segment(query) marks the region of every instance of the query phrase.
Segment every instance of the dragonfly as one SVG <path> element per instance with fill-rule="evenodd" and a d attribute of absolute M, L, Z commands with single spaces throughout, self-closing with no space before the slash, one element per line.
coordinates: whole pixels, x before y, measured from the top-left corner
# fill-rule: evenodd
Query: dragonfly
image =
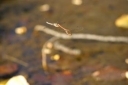
<path fill-rule="evenodd" d="M 59 24 L 58 23 L 54 23 L 46 22 L 46 23 L 55 27 L 59 27 L 64 30 L 67 35 L 72 35 L 72 33 L 70 32 L 71 31 L 65 28 Z"/>

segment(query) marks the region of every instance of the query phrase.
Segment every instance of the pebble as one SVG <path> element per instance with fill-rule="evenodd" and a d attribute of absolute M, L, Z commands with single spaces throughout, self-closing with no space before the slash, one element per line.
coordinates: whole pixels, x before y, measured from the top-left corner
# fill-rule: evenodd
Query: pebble
<path fill-rule="evenodd" d="M 25 77 L 21 75 L 16 75 L 18 76 L 15 76 L 10 79 L 9 80 L 5 85 L 30 85 L 27 81 Z"/>
<path fill-rule="evenodd" d="M 40 11 L 49 11 L 50 10 L 50 6 L 47 4 L 43 4 L 45 5 L 40 6 Z"/>
<path fill-rule="evenodd" d="M 125 14 L 123 15 L 118 18 L 117 19 L 115 22 L 115 24 L 116 26 L 121 28 L 128 29 L 128 14 Z"/>
<path fill-rule="evenodd" d="M 72 4 L 77 5 L 81 5 L 82 4 L 82 0 L 72 0 Z"/>
<path fill-rule="evenodd" d="M 128 59 L 125 59 L 125 63 L 128 64 Z"/>
<path fill-rule="evenodd" d="M 19 27 L 15 29 L 15 33 L 20 35 L 26 33 L 27 32 L 27 28 L 24 26 L 20 27 Z"/>

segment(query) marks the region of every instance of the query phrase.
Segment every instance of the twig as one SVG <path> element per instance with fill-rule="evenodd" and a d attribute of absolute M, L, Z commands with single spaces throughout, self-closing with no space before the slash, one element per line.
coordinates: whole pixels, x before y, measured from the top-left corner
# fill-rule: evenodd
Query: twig
<path fill-rule="evenodd" d="M 54 37 L 50 38 L 48 41 L 47 40 L 43 46 L 41 53 L 42 51 L 42 65 L 44 70 L 47 71 L 48 70 L 47 66 L 48 68 L 47 63 L 47 54 L 49 54 L 48 50 L 52 50 L 49 48 L 47 48 L 48 43 L 52 43 L 53 44 L 55 49 L 60 50 L 67 53 L 74 55 L 79 55 L 81 53 L 80 50 L 76 49 L 70 49 L 67 47 L 62 45 L 55 40 L 59 39 L 60 38 Z M 55 41 L 56 41 L 56 42 L 55 43 Z"/>
<path fill-rule="evenodd" d="M 107 42 L 119 42 L 128 43 L 128 38 L 127 37 L 123 37 L 119 36 L 120 37 L 109 36 L 105 36 L 90 34 L 81 34 L 83 33 L 77 34 L 72 34 L 71 36 L 65 35 L 67 34 L 62 33 L 52 30 L 49 28 L 41 25 L 37 25 L 36 27 L 35 25 L 35 30 L 40 31 L 42 31 L 46 33 L 54 36 L 59 38 L 66 39 L 82 39 L 93 40 Z"/>
<path fill-rule="evenodd" d="M 59 38 L 56 37 L 53 37 L 46 42 L 45 43 L 43 46 L 41 53 L 42 51 L 42 65 L 44 70 L 47 71 L 48 67 L 47 69 L 47 52 L 45 50 L 47 49 L 47 45 L 48 43 L 52 43 Z M 49 50 L 50 50 L 50 49 L 49 48 Z"/>
<path fill-rule="evenodd" d="M 11 56 L 4 54 L 3 57 L 5 59 L 7 59 L 17 63 L 23 66 L 28 67 L 28 63 L 25 62 Z"/>
<path fill-rule="evenodd" d="M 61 44 L 60 44 L 57 40 L 54 44 L 55 49 L 60 50 L 66 53 L 73 55 L 80 55 L 81 51 L 78 49 L 71 49 Z"/>
<path fill-rule="evenodd" d="M 55 40 L 60 39 L 58 38 L 67 39 L 82 39 L 93 40 L 107 42 L 119 42 L 128 43 L 128 39 L 127 37 L 123 37 L 119 36 L 120 37 L 108 36 L 95 35 L 91 34 L 81 34 L 83 33 L 77 34 L 72 34 L 71 36 L 65 35 L 67 34 L 62 33 L 52 30 L 51 29 L 41 25 L 37 25 L 36 27 L 35 25 L 35 30 L 40 31 L 42 31 L 53 36 L 54 36 L 54 37 L 50 39 L 43 45 L 42 52 L 42 65 L 45 71 L 46 69 L 47 71 L 47 61 L 46 59 L 47 55 L 46 57 L 47 53 L 46 54 L 45 50 L 47 47 L 47 45 L 49 42 L 54 43 Z M 79 54 L 80 51 L 78 50 L 77 49 L 78 53 L 77 52 L 62 45 L 56 42 L 55 44 L 54 44 L 56 49 L 60 49 L 61 50 L 64 52 L 71 54 L 71 53 L 76 54 L 74 53 Z M 57 27 L 59 25 L 54 24 L 56 23 L 52 24 L 54 23 L 50 23 L 48 24 L 53 25 Z"/>

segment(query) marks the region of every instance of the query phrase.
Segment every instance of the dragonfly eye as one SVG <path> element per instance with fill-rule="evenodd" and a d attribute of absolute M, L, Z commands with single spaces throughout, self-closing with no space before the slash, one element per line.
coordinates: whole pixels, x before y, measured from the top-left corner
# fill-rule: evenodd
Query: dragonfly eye
<path fill-rule="evenodd" d="M 56 23 L 52 24 L 56 27 L 58 27 L 60 26 Z"/>

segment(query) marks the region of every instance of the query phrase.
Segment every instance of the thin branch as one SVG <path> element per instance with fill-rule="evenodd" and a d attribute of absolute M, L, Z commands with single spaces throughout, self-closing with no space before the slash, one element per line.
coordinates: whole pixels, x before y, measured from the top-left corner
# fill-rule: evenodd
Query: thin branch
<path fill-rule="evenodd" d="M 64 39 L 82 39 L 93 40 L 105 42 L 119 42 L 128 43 L 128 38 L 127 37 L 117 36 L 119 37 L 109 36 L 96 35 L 92 34 L 81 34 L 83 33 L 77 34 L 72 34 L 71 36 L 65 35 L 67 34 L 62 33 L 52 30 L 49 28 L 41 25 L 37 25 L 36 27 L 35 25 L 35 30 L 40 31 L 42 31 L 53 36 Z"/>
<path fill-rule="evenodd" d="M 45 43 L 43 46 L 41 53 L 42 51 L 42 65 L 44 70 L 45 70 L 49 69 L 47 67 L 47 54 L 45 50 L 47 49 L 47 45 L 48 43 L 52 43 L 59 38 L 56 37 L 53 37 L 51 38 L 46 42 Z M 50 50 L 50 49 L 49 48 L 49 50 Z"/>
<path fill-rule="evenodd" d="M 80 55 L 81 53 L 82 52 L 78 49 L 71 49 L 61 44 L 60 44 L 57 40 L 54 44 L 55 49 L 60 50 L 66 53 L 73 55 Z"/>
<path fill-rule="evenodd" d="M 3 54 L 3 58 L 9 60 L 10 60 L 19 64 L 23 66 L 28 67 L 28 63 L 27 63 L 23 61 L 13 57 L 5 54 Z"/>

